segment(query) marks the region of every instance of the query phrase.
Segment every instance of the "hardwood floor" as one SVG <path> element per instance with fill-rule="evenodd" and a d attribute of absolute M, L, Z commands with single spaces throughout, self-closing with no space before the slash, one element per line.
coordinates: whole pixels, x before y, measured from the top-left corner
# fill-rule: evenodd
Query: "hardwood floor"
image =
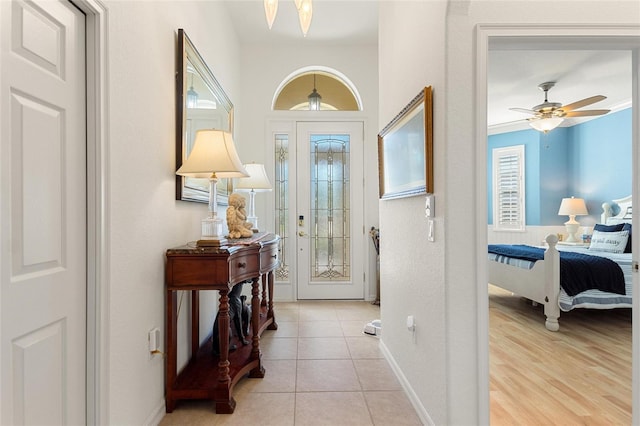
<path fill-rule="evenodd" d="M 534 306 L 528 301 L 491 285 L 489 289 L 490 317 L 490 419 L 492 425 L 631 425 L 632 363 L 632 309 L 596 310 L 579 309 L 560 315 L 560 332 L 550 332 L 545 328 L 542 306 Z"/>

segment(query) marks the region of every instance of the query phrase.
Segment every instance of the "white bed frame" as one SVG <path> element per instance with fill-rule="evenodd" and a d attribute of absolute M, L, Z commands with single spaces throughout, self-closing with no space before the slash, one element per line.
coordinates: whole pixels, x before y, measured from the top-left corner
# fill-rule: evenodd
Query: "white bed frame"
<path fill-rule="evenodd" d="M 603 203 L 602 207 L 603 211 L 601 215 L 601 223 L 606 224 L 631 223 L 632 215 L 632 198 L 633 197 L 629 196 L 621 199 L 613 200 L 612 199 L 612 203 Z M 616 204 L 619 208 L 619 212 L 614 216 L 612 214 L 612 206 Z"/>
<path fill-rule="evenodd" d="M 560 290 L 560 268 L 559 254 L 556 248 L 558 240 L 557 235 L 551 234 L 545 238 L 548 246 L 544 254 L 544 261 L 537 261 L 531 270 L 488 260 L 488 269 L 489 283 L 543 305 L 546 318 L 545 327 L 551 331 L 558 331 L 560 311 L 558 301 Z"/>
<path fill-rule="evenodd" d="M 559 253 L 556 247 L 558 240 L 557 234 L 550 234 L 545 239 L 548 246 L 544 254 L 544 261 L 536 261 L 532 269 L 526 269 L 488 260 L 488 271 L 489 283 L 543 305 L 546 318 L 545 325 L 549 331 L 558 331 L 560 311 L 558 300 L 560 292 L 560 266 Z M 631 222 L 632 207 L 632 198 L 629 196 L 618 200 L 612 200 L 612 204 L 604 203 L 601 218 L 603 224 L 614 224 L 624 222 Z M 619 205 L 620 210 L 614 217 L 611 213 L 613 204 Z"/>

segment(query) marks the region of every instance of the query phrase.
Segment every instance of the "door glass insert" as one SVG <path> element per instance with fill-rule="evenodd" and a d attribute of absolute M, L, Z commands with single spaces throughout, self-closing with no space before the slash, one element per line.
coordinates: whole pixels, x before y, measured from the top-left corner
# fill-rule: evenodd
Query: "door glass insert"
<path fill-rule="evenodd" d="M 312 226 L 310 231 L 311 247 L 311 281 L 345 281 L 350 279 L 350 234 L 349 153 L 349 135 L 328 135 L 312 135 L 310 139 L 310 217 Z"/>
<path fill-rule="evenodd" d="M 288 281 L 290 269 L 288 259 L 289 231 L 289 144 L 288 134 L 277 134 L 275 137 L 275 182 L 274 186 L 275 194 L 275 225 L 276 233 L 280 236 L 279 245 L 279 265 L 275 272 L 276 281 Z"/>

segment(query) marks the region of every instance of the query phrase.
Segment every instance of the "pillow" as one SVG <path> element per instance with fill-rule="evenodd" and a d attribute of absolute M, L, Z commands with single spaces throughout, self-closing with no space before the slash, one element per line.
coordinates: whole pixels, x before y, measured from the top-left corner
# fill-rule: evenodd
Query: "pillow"
<path fill-rule="evenodd" d="M 629 223 L 625 223 L 622 230 L 624 231 L 628 231 L 628 239 L 626 247 L 624 253 L 631 253 L 632 251 L 632 225 Z"/>
<path fill-rule="evenodd" d="M 621 224 L 608 225 L 600 224 L 596 224 L 594 227 L 594 231 L 607 232 L 613 232 L 622 231 L 623 229 L 624 223 L 619 223 Z"/>
<path fill-rule="evenodd" d="M 626 231 L 609 232 L 594 231 L 589 248 L 589 250 L 596 251 L 614 253 L 623 253 L 627 245 L 629 233 Z"/>

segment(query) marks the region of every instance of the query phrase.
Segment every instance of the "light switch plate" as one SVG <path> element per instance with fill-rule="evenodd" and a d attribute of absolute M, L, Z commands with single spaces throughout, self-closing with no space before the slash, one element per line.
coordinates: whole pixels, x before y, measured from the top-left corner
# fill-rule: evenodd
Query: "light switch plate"
<path fill-rule="evenodd" d="M 434 221 L 431 219 L 429 219 L 428 222 L 428 241 L 433 242 L 435 241 L 435 228 Z"/>
<path fill-rule="evenodd" d="M 426 196 L 425 207 L 425 217 L 430 218 L 434 217 L 435 215 L 435 200 L 434 195 L 428 195 Z"/>

